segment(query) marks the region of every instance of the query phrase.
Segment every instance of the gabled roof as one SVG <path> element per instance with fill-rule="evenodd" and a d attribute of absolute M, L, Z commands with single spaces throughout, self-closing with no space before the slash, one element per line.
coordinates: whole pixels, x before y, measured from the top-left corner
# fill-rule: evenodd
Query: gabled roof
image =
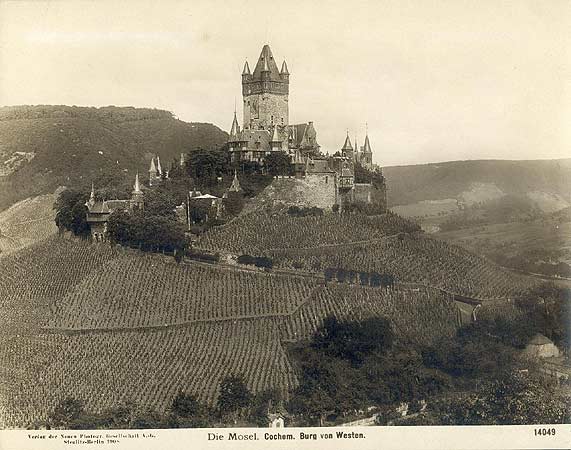
<path fill-rule="evenodd" d="M 264 45 L 261 52 L 256 66 L 252 75 L 253 79 L 262 79 L 262 72 L 269 72 L 269 79 L 276 81 L 282 81 L 279 71 L 274 59 L 269 45 Z"/>
<path fill-rule="evenodd" d="M 107 214 L 111 212 L 108 206 L 106 201 L 97 201 L 92 205 L 88 205 L 88 212 L 91 214 Z"/>
<path fill-rule="evenodd" d="M 192 199 L 217 199 L 219 198 L 215 196 L 210 194 L 202 194 L 204 195 L 195 196 L 197 197 L 192 197 Z"/>

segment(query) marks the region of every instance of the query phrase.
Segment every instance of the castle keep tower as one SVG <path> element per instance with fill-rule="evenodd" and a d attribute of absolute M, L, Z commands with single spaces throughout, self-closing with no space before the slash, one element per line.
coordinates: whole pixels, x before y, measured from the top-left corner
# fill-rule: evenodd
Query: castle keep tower
<path fill-rule="evenodd" d="M 243 129 L 262 130 L 272 130 L 275 125 L 288 126 L 288 118 L 289 73 L 285 61 L 279 71 L 269 46 L 265 44 L 252 74 L 246 61 L 242 75 L 243 109 Z"/>

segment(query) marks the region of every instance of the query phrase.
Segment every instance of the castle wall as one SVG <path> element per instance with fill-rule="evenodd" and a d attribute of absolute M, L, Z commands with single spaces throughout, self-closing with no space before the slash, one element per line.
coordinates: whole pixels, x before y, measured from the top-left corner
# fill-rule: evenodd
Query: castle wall
<path fill-rule="evenodd" d="M 244 96 L 244 102 L 243 109 L 244 113 L 243 122 L 245 128 L 260 129 L 269 129 L 273 124 L 284 125 L 288 125 L 288 95 L 264 93 Z"/>
<path fill-rule="evenodd" d="M 305 185 L 304 190 L 304 195 L 308 206 L 314 206 L 325 209 L 330 209 L 337 203 L 337 199 L 335 175 L 333 173 L 325 174 L 310 174 L 312 173 L 306 175 L 303 181 Z"/>

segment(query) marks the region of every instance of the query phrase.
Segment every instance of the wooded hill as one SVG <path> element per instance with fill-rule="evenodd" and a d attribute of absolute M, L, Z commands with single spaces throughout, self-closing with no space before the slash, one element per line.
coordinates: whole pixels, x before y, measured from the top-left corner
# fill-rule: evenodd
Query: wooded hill
<path fill-rule="evenodd" d="M 96 176 L 100 173 L 121 174 L 133 178 L 136 170 L 146 174 L 151 156 L 156 154 L 160 156 L 164 166 L 168 167 L 175 157 L 198 148 L 217 148 L 226 142 L 227 134 L 212 124 L 183 122 L 167 111 L 143 108 L 123 107 L 105 107 L 41 106 L 13 106 L 0 108 L 0 211 L 18 201 L 33 196 L 52 192 L 59 186 L 68 184 L 79 178 Z"/>
<path fill-rule="evenodd" d="M 558 195 L 568 202 L 571 202 L 571 159 L 560 159 L 558 160 L 530 160 L 522 161 L 500 160 L 484 160 L 456 161 L 418 165 L 385 167 L 383 171 L 389 188 L 388 200 L 390 205 L 404 205 L 427 200 L 450 199 L 459 198 L 462 193 L 471 191 L 475 185 L 494 185 L 499 193 L 514 195 L 526 195 L 531 192 L 538 192 Z"/>

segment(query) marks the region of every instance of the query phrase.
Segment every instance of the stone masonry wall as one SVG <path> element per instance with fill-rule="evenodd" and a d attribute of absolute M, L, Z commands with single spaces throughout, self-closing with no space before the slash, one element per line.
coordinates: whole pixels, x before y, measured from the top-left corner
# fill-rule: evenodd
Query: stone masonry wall
<path fill-rule="evenodd" d="M 244 128 L 250 127 L 254 129 L 259 129 L 261 128 L 268 129 L 272 124 L 271 120 L 273 115 L 273 123 L 280 125 L 288 125 L 288 96 L 265 93 L 250 95 L 244 97 L 244 104 L 243 108 L 244 114 L 243 122 Z M 255 108 L 254 104 L 257 104 L 257 114 Z"/>

